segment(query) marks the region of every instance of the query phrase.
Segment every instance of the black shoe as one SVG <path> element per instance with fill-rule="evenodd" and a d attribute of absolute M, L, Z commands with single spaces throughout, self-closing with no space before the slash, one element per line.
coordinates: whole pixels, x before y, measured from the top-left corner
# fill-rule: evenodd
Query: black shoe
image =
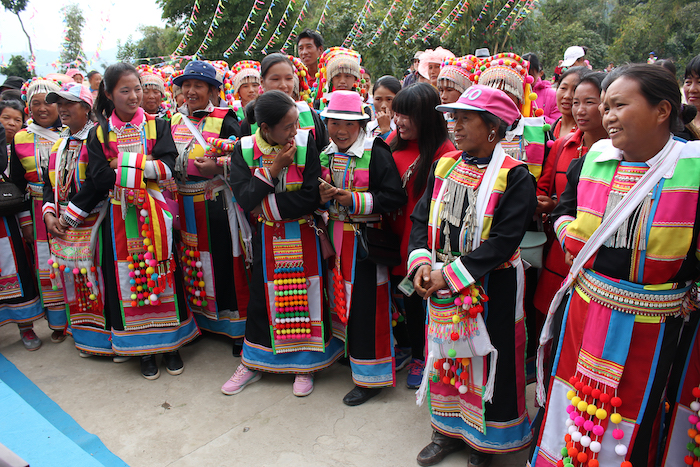
<path fill-rule="evenodd" d="M 434 465 L 442 461 L 449 454 L 462 450 L 466 447 L 466 443 L 460 439 L 449 437 L 435 430 L 432 435 L 432 439 L 431 443 L 421 450 L 417 457 L 417 463 L 422 466 L 429 466 Z"/>
<path fill-rule="evenodd" d="M 348 367 L 350 367 L 350 361 L 348 357 L 340 357 L 337 361 L 339 364 Z"/>
<path fill-rule="evenodd" d="M 178 351 L 174 351 L 163 354 L 163 358 L 166 368 L 167 372 L 171 375 L 177 375 L 181 374 L 184 370 L 184 364 L 180 356 Z"/>
<path fill-rule="evenodd" d="M 474 449 L 471 450 L 469 461 L 469 467 L 488 467 L 491 463 L 493 458 L 493 454 L 480 452 Z"/>
<path fill-rule="evenodd" d="M 158 367 L 156 363 L 156 359 L 155 355 L 141 356 L 141 372 L 144 378 L 149 380 L 153 380 L 157 379 L 160 375 Z"/>
<path fill-rule="evenodd" d="M 233 343 L 232 353 L 234 357 L 241 357 L 242 355 L 243 339 L 235 339 Z"/>
<path fill-rule="evenodd" d="M 349 392 L 343 399 L 343 403 L 349 406 L 356 406 L 360 405 L 364 403 L 375 396 L 380 393 L 382 388 L 369 388 L 357 386 Z"/>

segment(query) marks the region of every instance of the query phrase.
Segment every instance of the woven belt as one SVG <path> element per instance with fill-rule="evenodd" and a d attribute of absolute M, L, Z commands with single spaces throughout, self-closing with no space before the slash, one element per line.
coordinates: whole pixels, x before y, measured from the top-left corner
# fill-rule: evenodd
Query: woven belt
<path fill-rule="evenodd" d="M 207 180 L 196 182 L 178 183 L 177 188 L 178 193 L 187 196 L 191 196 L 203 194 L 210 192 L 217 191 L 217 188 L 224 187 L 225 181 L 221 179 L 213 179 L 211 180 Z"/>
<path fill-rule="evenodd" d="M 31 197 L 36 198 L 43 198 L 43 184 L 39 184 L 29 183 L 27 185 L 27 190 Z"/>
<path fill-rule="evenodd" d="M 680 313 L 684 299 L 690 287 L 668 290 L 646 290 L 639 292 L 613 285 L 604 280 L 594 273 L 584 269 L 578 276 L 575 284 L 576 290 L 598 304 L 626 313 L 649 316 L 655 316 L 659 317 L 675 315 Z"/>

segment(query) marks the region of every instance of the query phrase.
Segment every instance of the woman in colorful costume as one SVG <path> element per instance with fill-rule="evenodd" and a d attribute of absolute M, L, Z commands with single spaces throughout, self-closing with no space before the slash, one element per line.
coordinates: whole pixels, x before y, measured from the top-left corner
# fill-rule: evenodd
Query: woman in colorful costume
<path fill-rule="evenodd" d="M 417 69 L 419 75 L 423 78 L 424 82 L 427 82 L 437 89 L 438 79 L 441 69 L 442 63 L 449 59 L 454 59 L 455 55 L 450 51 L 441 47 L 437 47 L 436 49 L 427 49 L 420 55 L 418 68 Z"/>
<path fill-rule="evenodd" d="M 472 84 L 478 80 L 476 73 L 479 65 L 479 59 L 472 55 L 457 58 L 451 57 L 442 62 L 440 72 L 437 79 L 437 88 L 440 95 L 441 103 L 444 105 L 456 102 L 459 98 Z M 453 143 L 454 143 L 454 118 L 448 113 L 444 113 L 447 122 L 448 132 Z"/>
<path fill-rule="evenodd" d="M 317 98 L 314 102 L 314 109 L 323 110 L 329 103 L 333 92 L 340 90 L 349 90 L 357 92 L 362 95 L 365 91 L 361 88 L 362 80 L 362 76 L 365 71 L 361 66 L 362 59 L 360 54 L 356 51 L 342 47 L 333 47 L 326 50 L 321 56 L 319 61 L 320 71 L 320 87 L 317 93 Z M 372 107 L 369 105 L 364 105 L 363 110 L 367 115 L 372 116 Z"/>
<path fill-rule="evenodd" d="M 261 78 L 260 73 L 260 62 L 249 60 L 244 60 L 234 64 L 232 68 L 233 76 L 232 90 L 234 95 L 233 107 L 240 123 L 245 119 L 245 107 L 259 95 L 259 91 Z"/>
<path fill-rule="evenodd" d="M 86 357 L 91 355 L 110 356 L 114 354 L 110 340 L 111 325 L 109 313 L 105 306 L 102 260 L 101 224 L 106 211 L 106 203 L 103 198 L 92 198 L 93 184 L 89 176 L 87 142 L 89 133 L 94 125 L 90 117 L 93 101 L 92 94 L 87 87 L 69 82 L 59 91 L 49 92 L 46 97 L 46 103 L 57 103 L 58 111 L 65 128 L 51 150 L 47 169 L 43 174 L 43 199 L 42 216 L 49 236 L 50 256 L 45 263 L 52 268 L 49 277 L 56 290 L 61 290 L 68 322 L 68 331 L 72 336 L 81 356 Z"/>
<path fill-rule="evenodd" d="M 65 339 L 66 319 L 65 304 L 62 289 L 54 290 L 49 276 L 53 269 L 47 264 L 50 257 L 48 238 L 42 215 L 44 172 L 48 170 L 48 166 L 51 149 L 59 138 L 59 133 L 62 127 L 56 104 L 46 104 L 47 93 L 61 89 L 55 81 L 36 78 L 24 84 L 22 94 L 27 103 L 31 121 L 27 127 L 16 134 L 11 146 L 10 165 L 10 179 L 23 191 L 27 191 L 30 197 L 31 206 L 30 210 L 19 214 L 20 225 L 26 242 L 33 245 L 34 261 L 42 304 L 45 310 L 49 326 L 53 331 L 51 338 L 52 342 L 60 342 Z"/>
<path fill-rule="evenodd" d="M 371 258 L 361 259 L 366 254 L 358 238 L 366 228 L 381 228 L 381 215 L 395 210 L 406 203 L 406 195 L 388 145 L 380 138 L 366 138 L 365 126 L 369 116 L 363 113 L 362 97 L 354 91 L 335 91 L 329 105 L 321 114 L 327 121 L 332 142 L 321 155 L 323 178 L 332 185 L 320 184 L 321 203 L 328 203 L 328 232 L 335 249 L 335 259 L 328 273 L 328 293 L 333 315 L 333 333 L 346 343 L 346 353 L 349 357 L 355 388 L 344 397 L 343 402 L 351 406 L 360 405 L 378 394 L 383 386 L 395 386 L 395 367 L 391 324 L 389 267 L 372 262 Z"/>
<path fill-rule="evenodd" d="M 141 373 L 147 379 L 156 379 L 160 375 L 155 356 L 161 352 L 168 373 L 178 376 L 185 368 L 177 350 L 200 335 L 193 317 L 184 306 L 179 305 L 175 292 L 172 217 L 157 182 L 171 178 L 177 152 L 166 121 L 148 114 L 141 107 L 142 89 L 138 73 L 134 67 L 123 62 L 106 68 L 95 107 L 99 125 L 92 130 L 88 141 L 90 193 L 91 200 L 107 199 L 108 206 L 103 227 L 103 270 L 105 286 L 105 304 L 111 318 L 111 343 L 116 356 L 141 356 Z"/>
<path fill-rule="evenodd" d="M 584 156 L 592 145 L 599 140 L 607 137 L 607 133 L 602 124 L 602 116 L 599 110 L 603 73 L 589 73 L 578 83 L 574 95 L 572 113 L 576 118 L 577 130 L 555 141 L 550 151 L 551 156 L 546 161 L 542 176 L 537 184 L 538 206 L 537 212 L 549 215 L 556 206 L 566 186 L 566 173 L 572 161 Z M 538 331 L 540 330 L 552 299 L 569 271 L 569 265 L 565 263 L 564 251 L 559 243 L 552 237 L 545 260 L 544 268 L 539 278 L 534 298 L 534 305 L 540 313 L 537 317 Z"/>
<path fill-rule="evenodd" d="M 313 138 L 309 131 L 297 129 L 299 114 L 295 101 L 281 91 L 273 90 L 260 95 L 251 110 L 259 126 L 254 136 L 243 137 L 236 145 L 231 161 L 231 186 L 237 200 L 245 211 L 257 217 L 251 297 L 241 364 L 220 390 L 227 395 L 237 394 L 250 384 L 260 379 L 262 372 L 296 374 L 292 392 L 298 396 L 309 395 L 313 389 L 312 373 L 331 366 L 342 353 L 342 342 L 334 338 L 329 312 L 324 306 L 322 255 L 312 214 L 319 204 L 318 179 L 321 169 Z"/>
<path fill-rule="evenodd" d="M 187 306 L 194 315 L 200 328 L 236 339 L 243 337 L 249 296 L 248 284 L 249 276 L 248 268 L 252 260 L 250 246 L 251 233 L 248 223 L 239 207 L 233 202 L 224 171 L 228 169 L 223 160 L 211 157 L 209 138 L 223 139 L 240 137 L 240 127 L 232 109 L 214 107 L 209 96 L 217 92 L 222 83 L 218 78 L 216 69 L 209 63 L 196 60 L 189 63 L 182 74 L 173 79 L 173 83 L 182 87 L 186 100 L 171 120 L 171 130 L 178 152 L 175 167 L 180 218 L 180 240 L 176 249 L 184 272 L 184 287 Z M 238 348 L 234 346 L 234 353 L 238 353 Z"/>
<path fill-rule="evenodd" d="M 306 100 L 310 91 L 306 79 L 308 72 L 302 62 L 297 58 L 278 53 L 274 53 L 266 56 L 261 63 L 261 86 L 263 93 L 273 90 L 280 90 L 295 100 L 299 114 L 299 129 L 309 130 L 314 138 L 318 154 L 327 146 L 329 141 L 326 127 L 317 113 L 311 108 Z M 241 125 L 242 135 L 254 135 L 258 129 L 256 124 L 246 119 Z M 251 120 L 255 120 L 254 115 Z"/>
<path fill-rule="evenodd" d="M 603 124 L 611 138 L 596 142 L 585 157 L 572 162 L 567 174 L 568 184 L 552 215 L 557 235 L 572 265 L 566 281 L 552 300 L 540 339 L 537 395 L 539 403 L 547 402 L 540 411 L 539 437 L 530 463 L 534 466 L 553 466 L 564 460 L 575 465 L 639 467 L 656 465 L 664 407 L 663 399 L 684 319 L 696 292 L 691 291 L 692 282 L 697 280 L 700 254 L 699 237 L 700 143 L 676 140 L 671 132 L 680 129 L 681 94 L 673 75 L 655 65 L 631 65 L 619 72 L 605 90 Z M 551 371 L 544 366 L 545 354 L 551 344 Z"/>
<path fill-rule="evenodd" d="M 440 103 L 440 98 L 435 88 L 426 83 L 417 83 L 400 91 L 392 101 L 392 109 L 395 113 L 397 129 L 388 138 L 394 159 L 407 195 L 407 203 L 385 219 L 390 229 L 400 237 L 400 249 L 402 263 L 392 268 L 391 272 L 394 289 L 398 286 L 407 274 L 406 263 L 409 253 L 409 238 L 412 225 L 411 216 L 416 205 L 423 195 L 433 163 L 447 153 L 454 152 L 455 147 L 449 139 L 445 120 L 442 113 L 435 109 Z M 401 295 L 406 320 L 394 329 L 398 345 L 395 357 L 398 363 L 403 352 L 409 353 L 405 358 L 410 358 L 408 365 L 407 387 L 416 390 L 420 385 L 425 364 L 425 333 L 426 313 L 425 302 L 416 293 L 409 296 Z M 393 319 L 399 319 L 398 315 Z"/>
<path fill-rule="evenodd" d="M 141 105 L 145 112 L 149 114 L 154 115 L 165 120 L 170 120 L 172 114 L 170 108 L 170 103 L 166 98 L 165 83 L 163 77 L 157 69 L 146 65 L 138 68 L 143 91 L 143 100 Z"/>
<path fill-rule="evenodd" d="M 367 134 L 372 137 L 379 136 L 386 141 L 390 134 L 396 129 L 396 125 L 394 121 L 394 113 L 392 109 L 392 103 L 395 96 L 401 89 L 401 82 L 396 78 L 389 75 L 384 75 L 375 82 L 373 88 L 373 95 L 375 111 L 375 119 L 371 121 L 367 124 Z"/>
<path fill-rule="evenodd" d="M 411 216 L 413 221 L 409 249 L 408 273 L 417 292 L 428 301 L 428 355 L 424 377 L 417 395 L 419 404 L 423 404 L 429 389 L 433 440 L 417 457 L 419 465 L 434 465 L 450 453 L 463 448 L 465 442 L 472 448 L 469 465 L 482 467 L 490 463 L 493 455 L 525 448 L 532 441 L 525 403 L 525 376 L 524 271 L 518 247 L 536 207 L 535 188 L 526 166 L 507 155 L 500 144 L 508 129 L 520 116 L 518 109 L 503 91 L 475 84 L 464 93 L 456 103 L 437 107 L 441 111 L 452 111 L 456 117 L 455 138 L 462 153 L 445 155 L 436 163 L 428 181 L 426 190 Z"/>

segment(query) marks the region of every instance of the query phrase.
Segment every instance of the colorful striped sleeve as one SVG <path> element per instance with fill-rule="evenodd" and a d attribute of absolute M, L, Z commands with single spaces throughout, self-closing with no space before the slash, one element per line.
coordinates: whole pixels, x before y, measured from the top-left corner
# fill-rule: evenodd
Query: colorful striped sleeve
<path fill-rule="evenodd" d="M 421 266 L 426 265 L 431 266 L 432 262 L 431 257 L 432 257 L 430 251 L 426 249 L 417 249 L 410 252 L 407 264 L 407 269 L 408 271 L 407 276 L 410 277 L 414 276 L 416 272 Z"/>
<path fill-rule="evenodd" d="M 475 280 L 461 261 L 458 259 L 443 267 L 442 274 L 450 289 L 454 293 L 458 293 L 466 288 L 475 282 Z"/>
<path fill-rule="evenodd" d="M 73 202 L 70 202 L 66 209 L 64 213 L 64 218 L 67 223 L 73 227 L 76 227 L 82 224 L 87 216 L 89 215 L 89 212 L 86 212 L 77 207 Z"/>
<path fill-rule="evenodd" d="M 274 187 L 273 179 L 268 168 L 256 168 L 255 171 L 254 176 L 262 181 L 271 187 Z"/>
<path fill-rule="evenodd" d="M 33 224 L 32 218 L 31 216 L 31 212 L 27 210 L 28 211 L 23 211 L 17 214 L 17 217 L 21 227 L 30 226 Z"/>
<path fill-rule="evenodd" d="M 349 214 L 354 215 L 367 215 L 372 214 L 374 205 L 373 195 L 369 192 L 352 192 L 352 205 Z"/>
<path fill-rule="evenodd" d="M 554 229 L 558 240 L 563 248 L 566 236 L 566 229 L 571 222 L 575 220 L 574 216 L 567 215 L 563 215 L 556 220 L 554 224 Z"/>
<path fill-rule="evenodd" d="M 145 179 L 157 180 L 166 180 L 172 178 L 172 173 L 169 167 L 161 161 L 157 160 L 145 161 L 144 174 Z"/>
<path fill-rule="evenodd" d="M 49 212 L 57 216 L 56 208 L 55 203 L 44 203 L 42 207 L 42 218 Z"/>
<path fill-rule="evenodd" d="M 270 221 L 277 220 L 282 220 L 277 203 L 276 196 L 275 194 L 269 194 L 262 200 L 261 204 L 263 215 L 266 219 Z"/>

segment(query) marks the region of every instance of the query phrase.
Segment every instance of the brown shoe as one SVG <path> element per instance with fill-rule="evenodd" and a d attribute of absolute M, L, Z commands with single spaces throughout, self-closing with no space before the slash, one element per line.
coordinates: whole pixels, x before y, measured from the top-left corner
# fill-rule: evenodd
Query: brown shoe
<path fill-rule="evenodd" d="M 474 449 L 471 450 L 469 461 L 469 467 L 488 467 L 491 463 L 493 459 L 493 454 L 480 452 Z"/>
<path fill-rule="evenodd" d="M 432 442 L 424 448 L 417 456 L 417 463 L 422 466 L 432 466 L 442 461 L 447 455 L 464 449 L 467 445 L 461 439 L 449 437 L 435 430 L 432 435 Z"/>

